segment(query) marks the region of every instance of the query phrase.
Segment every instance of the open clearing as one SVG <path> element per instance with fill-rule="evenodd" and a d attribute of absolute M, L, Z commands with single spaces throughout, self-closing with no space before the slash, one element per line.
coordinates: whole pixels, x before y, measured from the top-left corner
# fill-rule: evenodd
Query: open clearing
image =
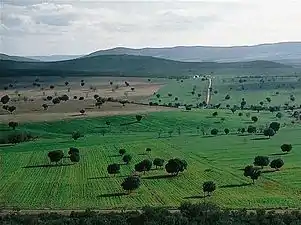
<path fill-rule="evenodd" d="M 73 118 L 80 115 L 79 111 L 83 108 L 86 112 L 84 116 L 89 117 L 112 115 L 141 113 L 148 112 L 166 110 L 172 110 L 161 107 L 149 107 L 144 105 L 130 104 L 123 105 L 117 102 L 107 102 L 99 108 L 95 106 L 95 102 L 94 95 L 96 94 L 102 97 L 106 98 L 110 97 L 118 99 L 124 99 L 135 102 L 143 102 L 167 82 L 165 79 L 155 79 L 151 80 L 139 78 L 117 78 L 113 77 L 107 78 L 103 77 L 99 78 L 89 77 L 84 80 L 84 86 L 81 86 L 81 78 L 56 78 L 46 77 L 39 81 L 41 87 L 34 87 L 32 83 L 34 79 L 30 78 L 24 78 L 14 84 L 13 81 L 6 80 L 5 82 L 12 83 L 15 87 L 8 90 L 0 90 L 0 96 L 7 94 L 12 98 L 11 104 L 17 107 L 16 111 L 11 114 L 0 107 L 0 121 L 5 122 L 14 120 L 19 122 L 30 121 L 46 121 Z M 48 96 L 61 96 L 65 94 L 69 95 L 70 100 L 66 102 L 62 102 L 57 105 L 51 104 L 53 102 L 42 100 Z M 84 97 L 84 100 L 74 100 L 73 96 Z M 48 109 L 44 110 L 42 106 L 45 102 L 49 105 Z M 125 85 L 125 81 L 129 83 L 129 87 Z M 54 85 L 54 89 L 50 89 L 50 85 Z M 68 85 L 63 84 L 68 81 Z M 90 89 L 95 87 L 96 90 Z"/>

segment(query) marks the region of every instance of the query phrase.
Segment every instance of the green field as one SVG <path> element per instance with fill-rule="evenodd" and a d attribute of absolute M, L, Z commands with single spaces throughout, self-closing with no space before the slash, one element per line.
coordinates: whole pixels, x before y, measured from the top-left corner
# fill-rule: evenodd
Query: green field
<path fill-rule="evenodd" d="M 278 208 L 282 207 L 295 208 L 301 208 L 301 168 L 300 164 L 301 154 L 300 148 L 301 144 L 300 134 L 301 128 L 298 123 L 290 124 L 291 118 L 286 115 L 279 120 L 283 126 L 278 133 L 269 140 L 260 135 L 238 135 L 236 132 L 239 127 L 246 127 L 250 125 L 250 119 L 245 116 L 234 115 L 228 110 L 218 110 L 219 115 L 214 119 L 211 115 L 213 110 L 176 111 L 152 113 L 145 115 L 140 123 L 122 126 L 120 124 L 135 121 L 135 115 L 67 120 L 54 122 L 20 124 L 17 129 L 29 131 L 40 136 L 37 140 L 10 146 L 0 146 L 0 167 L 1 171 L 0 194 L 0 203 L 7 207 L 14 207 L 36 209 L 40 208 L 77 209 L 96 208 L 100 209 L 121 208 L 138 208 L 146 205 L 170 207 L 178 206 L 181 202 L 186 201 L 198 202 L 202 201 L 202 182 L 211 180 L 216 183 L 217 189 L 210 198 L 204 199 L 231 208 Z M 123 191 L 120 185 L 124 177 L 132 173 L 135 163 L 147 158 L 161 157 L 167 160 L 174 157 L 185 159 L 188 163 L 188 169 L 175 177 L 167 177 L 164 169 L 152 170 L 141 176 L 142 184 L 139 189 L 129 195 L 122 195 Z M 245 166 L 253 163 L 253 158 L 258 155 L 268 156 L 272 159 L 281 157 L 285 163 L 280 172 L 270 172 L 271 168 L 264 168 L 268 172 L 263 174 L 255 184 L 251 185 L 251 180 L 243 176 L 242 170 Z M 47 151 L 61 149 L 67 154 L 69 147 L 76 147 L 80 148 L 81 162 L 71 165 L 69 159 L 63 159 L 62 166 L 52 167 L 42 167 L 49 164 L 47 156 Z M 121 174 L 115 177 L 109 176 L 106 169 L 108 164 L 115 162 L 121 163 L 121 157 L 117 155 L 120 148 L 125 148 L 128 153 L 132 154 L 133 160 L 130 164 L 121 166 Z M 264 112 L 256 113 L 252 111 L 251 115 L 256 115 L 260 118 L 256 125 L 264 127 L 272 121 L 276 121 L 275 114 Z M 280 145 L 284 143 L 290 143 L 294 146 L 292 152 L 286 155 L 273 155 L 281 153 Z M 218 128 L 222 133 L 215 138 L 208 135 L 203 135 L 196 130 L 198 125 L 207 134 L 213 128 Z M 86 136 L 76 141 L 71 139 L 71 133 L 76 130 L 81 132 Z M 0 127 L 1 133 L 8 132 L 5 123 Z M 227 135 L 222 135 L 224 128 L 229 128 L 231 133 Z M 151 155 L 146 155 L 145 150 L 149 146 L 152 150 Z M 159 129 L 163 131 L 161 138 L 157 138 Z M 110 128 L 105 125 L 106 120 L 111 122 Z M 174 131 L 169 138 L 168 131 Z M 102 131 L 106 132 L 105 136 L 101 135 Z"/>

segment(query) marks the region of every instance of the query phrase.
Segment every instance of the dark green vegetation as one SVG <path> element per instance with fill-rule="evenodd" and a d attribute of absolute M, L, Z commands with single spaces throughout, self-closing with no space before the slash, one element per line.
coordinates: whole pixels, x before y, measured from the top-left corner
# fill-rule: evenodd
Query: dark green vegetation
<path fill-rule="evenodd" d="M 278 212 L 261 210 L 253 211 L 249 213 L 245 210 L 232 211 L 228 210 L 223 210 L 215 205 L 209 203 L 199 204 L 194 204 L 184 203 L 174 213 L 162 208 L 144 207 L 142 211 L 121 212 L 101 213 L 90 210 L 87 210 L 83 212 L 71 212 L 70 215 L 62 215 L 54 213 L 49 214 L 29 215 L 22 215 L 14 214 L 0 217 L 0 223 L 4 225 L 29 225 L 33 224 L 46 225 L 51 225 L 55 224 L 66 225 L 94 224 L 101 225 L 183 225 L 194 225 L 198 224 L 203 225 L 227 225 L 231 224 L 236 225 L 299 225 L 301 222 L 301 214 L 299 211 Z"/>
<path fill-rule="evenodd" d="M 39 123 L 21 123 L 14 131 L 6 124 L 0 125 L 1 133 L 16 132 L 29 132 L 39 137 L 35 141 L 0 147 L 1 165 L 0 200 L 5 208 L 15 207 L 26 208 L 68 208 L 72 209 L 99 208 L 138 208 L 147 205 L 171 207 L 179 206 L 185 200 L 196 202 L 203 201 L 203 183 L 210 181 L 214 183 L 207 183 L 205 191 L 211 193 L 211 197 L 205 197 L 207 201 L 217 203 L 223 207 L 238 208 L 277 208 L 282 207 L 301 208 L 300 177 L 301 169 L 299 161 L 301 154 L 297 147 L 301 145 L 299 121 L 290 124 L 291 116 L 284 111 L 279 131 L 269 139 L 262 134 L 265 127 L 278 120 L 273 113 L 266 111 L 237 110 L 234 114 L 229 110 L 218 109 L 218 116 L 212 116 L 216 109 L 194 110 L 188 111 L 159 112 L 142 115 L 141 122 L 129 123 L 138 119 L 133 115 L 78 119 Z M 271 168 L 263 164 L 263 170 L 259 165 L 260 176 L 244 176 L 244 168 L 253 163 L 256 156 L 267 156 L 271 163 Z M 64 157 L 57 163 L 51 163 L 47 155 L 50 151 L 61 150 L 66 157 L 76 150 L 69 151 L 71 147 L 79 149 L 80 160 L 77 164 L 70 159 Z M 282 153 L 281 146 L 285 143 L 290 143 L 295 149 L 288 154 Z M 250 123 L 257 128 L 256 133 L 238 132 L 238 128 L 247 130 Z M 72 133 L 77 130 L 84 136 L 76 140 L 71 139 Z M 215 136 L 209 134 L 214 128 L 220 132 Z M 258 120 L 255 124 L 250 120 L 251 116 L 257 116 Z M 107 168 L 112 164 L 118 164 L 121 168 Z M 224 133 L 225 128 L 229 129 L 228 135 Z M 120 185 L 130 178 L 131 182 Z M 138 174 L 134 171 L 137 164 Z M 243 112 L 243 116 L 238 116 L 239 112 Z M 105 128 L 105 136 L 101 134 Z M 125 157 L 132 159 L 123 161 Z M 160 160 L 155 158 L 164 159 L 165 163 Z M 145 151 L 148 147 L 152 151 Z M 250 117 L 245 116 L 250 112 Z M 254 186 L 252 180 L 256 181 Z M 109 122 L 110 126 L 105 125 Z"/>
<path fill-rule="evenodd" d="M 289 65 L 267 61 L 259 61 L 241 62 L 227 63 L 205 62 L 182 62 L 163 59 L 146 56 L 118 55 L 102 55 L 93 57 L 81 58 L 66 61 L 50 62 L 23 62 L 4 60 L 0 60 L 0 72 L 1 76 L 71 76 L 86 76 L 90 75 L 105 76 L 133 76 L 156 77 L 176 77 L 193 75 L 203 73 L 209 73 L 213 72 L 219 74 L 242 74 L 240 73 L 254 74 L 258 75 L 264 73 L 275 74 L 284 73 L 288 74 L 300 71 L 300 70 Z"/>

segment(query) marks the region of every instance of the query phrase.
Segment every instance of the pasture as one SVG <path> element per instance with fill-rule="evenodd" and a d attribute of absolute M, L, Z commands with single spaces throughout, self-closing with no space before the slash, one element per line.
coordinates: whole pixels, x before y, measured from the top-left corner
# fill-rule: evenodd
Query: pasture
<path fill-rule="evenodd" d="M 206 98 L 208 87 L 208 79 L 183 79 L 107 78 L 86 78 L 83 83 L 80 78 L 68 78 L 69 82 L 65 84 L 67 78 L 53 79 L 48 77 L 38 82 L 40 86 L 31 84 L 34 80 L 6 81 L 14 86 L 6 90 L 1 90 L 1 96 L 8 94 L 11 98 L 9 104 L 16 105 L 16 110 L 10 113 L 0 108 L 0 138 L 10 133 L 24 131 L 29 132 L 38 138 L 31 141 L 17 144 L 0 145 L 0 205 L 5 208 L 40 209 L 44 208 L 63 209 L 135 209 L 147 205 L 174 208 L 184 201 L 211 201 L 227 208 L 301 208 L 300 132 L 300 118 L 292 117 L 293 111 L 298 111 L 301 103 L 300 80 L 296 77 L 270 77 L 245 78 L 226 76 L 217 76 L 212 79 L 213 83 L 209 107 L 205 108 L 199 106 Z M 140 174 L 141 186 L 128 196 L 120 185 L 125 178 L 134 173 L 134 165 L 145 159 L 153 160 L 158 157 L 166 161 L 176 157 L 187 161 L 188 169 L 176 176 L 169 176 L 163 167 L 157 169 L 153 166 L 150 171 Z M 270 160 L 280 158 L 284 160 L 284 165 L 278 172 L 267 166 L 253 186 L 252 180 L 243 175 L 245 166 L 252 165 L 256 156 L 268 156 Z M 51 164 L 47 155 L 49 151 L 62 150 L 66 156 L 70 146 L 80 150 L 80 162 L 72 164 L 67 157 L 62 159 L 57 165 Z M 248 106 L 262 102 L 263 106 L 281 106 L 281 117 L 276 117 L 278 112 L 241 110 L 232 113 L 227 106 L 239 105 L 243 97 L 246 101 Z M 281 128 L 270 140 L 261 133 L 270 123 L 276 121 L 281 124 Z M 126 104 L 107 101 L 97 108 L 95 104 L 95 94 L 105 98 L 125 99 L 131 102 Z M 217 186 L 211 197 L 203 197 L 202 184 L 206 181 L 213 181 Z M 121 173 L 115 176 L 107 174 L 107 166 L 112 163 L 121 164 Z M 56 97 L 67 93 L 70 99 L 56 104 L 44 99 L 48 96 Z M 118 152 L 122 148 L 134 158 L 128 165 L 124 164 Z M 184 110 L 160 106 L 170 104 L 198 106 L 198 109 Z M 292 144 L 293 150 L 286 155 L 280 149 L 281 144 Z M 241 132 L 242 127 L 246 129 L 251 125 L 256 126 L 257 134 Z M 19 123 L 14 132 L 7 125 L 9 121 L 15 121 Z M 75 140 L 70 137 L 76 130 L 85 136 Z M 286 104 L 296 106 L 292 111 L 282 108 Z M 213 128 L 220 132 L 215 136 L 210 134 Z M 158 103 L 159 106 L 149 106 L 144 103 Z M 138 114 L 142 116 L 140 123 L 134 116 Z M 42 106 L 45 101 L 49 105 L 46 111 Z M 220 103 L 220 109 L 209 109 Z M 254 115 L 259 119 L 254 123 L 251 119 Z M 226 135 L 224 129 L 229 129 L 230 133 Z M 82 101 L 73 96 L 84 97 Z M 225 99 L 226 94 L 230 94 L 230 99 Z M 146 148 L 151 148 L 151 152 L 145 152 Z M 271 98 L 271 102 L 266 101 L 267 96 Z M 83 108 L 85 113 L 79 113 Z"/>
<path fill-rule="evenodd" d="M 212 201 L 224 207 L 235 208 L 301 208 L 301 169 L 299 162 L 301 155 L 300 149 L 301 141 L 299 137 L 300 127 L 299 123 L 291 124 L 289 116 L 285 116 L 280 120 L 283 127 L 273 138 L 267 139 L 258 134 L 246 135 L 237 134 L 237 128 L 250 126 L 250 118 L 233 114 L 228 110 L 220 110 L 217 117 L 212 116 L 213 110 L 193 110 L 189 112 L 185 111 L 159 112 L 143 114 L 143 119 L 138 123 L 130 123 L 135 120 L 135 115 L 122 115 L 107 117 L 72 119 L 48 122 L 21 123 L 17 129 L 29 131 L 40 137 L 33 141 L 10 146 L 1 146 L 0 150 L 1 158 L 1 172 L 0 195 L 1 203 L 7 208 L 11 207 L 29 209 L 49 208 L 64 209 L 84 209 L 88 208 L 107 209 L 129 209 L 138 208 L 148 205 L 174 208 L 184 201 L 198 202 L 203 201 Z M 142 183 L 139 189 L 126 196 L 120 185 L 124 178 L 133 172 L 134 165 L 143 159 L 161 157 L 166 161 L 171 158 L 178 157 L 186 160 L 188 164 L 188 169 L 177 176 L 173 177 L 168 176 L 164 169 L 153 169 L 145 174 L 141 174 Z M 252 164 L 256 155 L 267 156 L 272 159 L 281 157 L 285 163 L 282 169 L 276 172 L 268 167 L 264 168 L 265 173 L 252 185 L 250 179 L 243 176 L 243 167 Z M 80 163 L 70 163 L 69 159 L 65 159 L 57 166 L 49 167 L 48 151 L 60 149 L 66 153 L 70 147 L 76 147 L 80 149 L 81 159 Z M 121 165 L 121 173 L 115 176 L 109 175 L 106 168 L 109 163 L 122 163 L 121 158 L 118 154 L 119 148 L 123 148 L 134 157 L 130 165 Z M 272 121 L 276 121 L 275 115 L 269 112 L 253 113 L 259 117 L 256 127 L 265 126 Z M 215 181 L 217 188 L 210 198 L 203 199 L 202 183 L 209 180 Z M 293 150 L 288 154 L 282 154 L 280 147 L 284 142 L 293 144 Z M 71 133 L 76 130 L 82 132 L 85 136 L 75 141 L 71 139 Z M 219 129 L 221 135 L 215 136 L 207 135 L 213 127 Z M 230 135 L 223 134 L 223 128 L 230 128 Z M 1 127 L 1 132 L 8 132 L 5 123 Z M 148 147 L 153 150 L 148 155 L 144 150 Z M 205 135 L 197 129 L 198 125 L 204 131 Z M 110 121 L 110 126 L 106 125 L 106 121 Z M 101 134 L 105 129 L 105 136 Z"/>

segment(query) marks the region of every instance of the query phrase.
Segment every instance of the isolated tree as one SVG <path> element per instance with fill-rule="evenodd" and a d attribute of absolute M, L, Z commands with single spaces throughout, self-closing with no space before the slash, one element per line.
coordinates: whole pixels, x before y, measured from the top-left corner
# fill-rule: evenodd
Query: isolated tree
<path fill-rule="evenodd" d="M 283 144 L 282 146 L 281 144 L 281 149 L 282 151 L 287 153 L 291 151 L 292 149 L 292 145 L 290 144 Z"/>
<path fill-rule="evenodd" d="M 265 102 L 261 101 L 259 103 L 262 107 L 264 103 Z"/>
<path fill-rule="evenodd" d="M 75 101 L 78 97 L 77 96 L 73 96 L 73 98 Z"/>
<path fill-rule="evenodd" d="M 70 147 L 68 153 L 69 155 L 74 154 L 79 154 L 79 149 L 74 147 Z"/>
<path fill-rule="evenodd" d="M 146 151 L 148 154 L 151 153 L 151 148 L 147 147 L 149 148 L 146 148 Z"/>
<path fill-rule="evenodd" d="M 53 104 L 59 104 L 60 103 L 60 99 L 57 97 L 55 98 L 53 98 L 52 101 Z"/>
<path fill-rule="evenodd" d="M 292 95 L 291 94 L 290 99 L 293 103 L 295 101 L 295 97 Z"/>
<path fill-rule="evenodd" d="M 146 171 L 150 171 L 152 166 L 152 162 L 150 160 L 146 159 L 140 162 L 141 163 L 136 164 L 134 168 L 135 168 L 135 171 L 140 172 L 144 172 L 144 175 Z"/>
<path fill-rule="evenodd" d="M 172 94 L 170 93 L 167 94 L 169 95 L 167 96 L 172 97 Z"/>
<path fill-rule="evenodd" d="M 238 115 L 238 116 L 242 117 L 240 116 L 243 116 L 243 113 L 241 112 L 239 112 Z"/>
<path fill-rule="evenodd" d="M 279 158 L 280 159 L 274 159 L 272 162 L 271 160 L 270 167 L 277 170 L 278 172 L 280 168 L 284 165 L 284 161 L 283 160 Z"/>
<path fill-rule="evenodd" d="M 97 107 L 100 108 L 101 107 L 103 103 L 98 101 L 95 103 L 96 108 Z"/>
<path fill-rule="evenodd" d="M 50 88 L 51 90 L 54 89 L 54 85 L 50 85 Z"/>
<path fill-rule="evenodd" d="M 82 115 L 86 112 L 85 111 L 84 109 L 81 109 L 80 112 Z"/>
<path fill-rule="evenodd" d="M 153 162 L 153 163 L 156 167 L 157 170 L 157 167 L 162 167 L 164 164 L 164 159 L 159 158 L 155 158 Z"/>
<path fill-rule="evenodd" d="M 262 169 L 264 166 L 268 166 L 270 162 L 269 158 L 266 156 L 256 156 L 254 160 L 254 163 L 252 163 L 256 166 L 261 166 Z"/>
<path fill-rule="evenodd" d="M 218 115 L 218 111 L 217 113 L 216 111 L 212 113 L 212 116 L 215 117 Z"/>
<path fill-rule="evenodd" d="M 48 109 L 48 105 L 44 103 L 45 104 L 42 104 L 43 109 L 46 110 Z"/>
<path fill-rule="evenodd" d="M 111 122 L 109 121 L 107 121 L 105 122 L 107 126 L 110 126 L 111 124 Z"/>
<path fill-rule="evenodd" d="M 269 102 L 271 102 L 271 98 L 269 97 L 266 98 L 267 102 L 271 103 Z"/>
<path fill-rule="evenodd" d="M 115 177 L 115 173 L 116 174 L 120 173 L 120 165 L 116 163 L 114 163 L 109 165 L 108 164 L 107 170 L 109 174 L 113 174 Z"/>
<path fill-rule="evenodd" d="M 51 162 L 55 162 L 56 163 L 60 161 L 64 156 L 64 155 L 63 151 L 59 150 L 55 150 L 57 151 L 52 151 L 48 152 L 48 156 Z"/>
<path fill-rule="evenodd" d="M 45 98 L 49 101 L 51 101 L 53 99 L 52 96 L 48 96 Z"/>
<path fill-rule="evenodd" d="M 69 96 L 65 94 L 60 97 L 58 98 L 62 101 L 68 101 L 69 100 Z"/>
<path fill-rule="evenodd" d="M 198 94 L 199 99 L 202 95 L 201 93 L 198 93 Z"/>
<path fill-rule="evenodd" d="M 18 122 L 10 121 L 8 124 L 8 126 L 12 128 L 14 131 L 17 126 L 18 126 Z"/>
<path fill-rule="evenodd" d="M 69 157 L 71 162 L 79 162 L 80 161 L 80 157 L 79 152 L 73 152 L 72 155 L 71 153 Z"/>
<path fill-rule="evenodd" d="M 225 128 L 224 131 L 226 135 L 228 135 L 230 131 L 228 128 Z"/>
<path fill-rule="evenodd" d="M 251 134 L 253 133 L 256 133 L 256 129 L 257 130 L 255 126 L 250 125 L 249 127 L 248 125 L 247 132 Z"/>
<path fill-rule="evenodd" d="M 72 137 L 75 141 L 76 140 L 82 136 L 79 131 L 75 131 L 72 133 Z"/>
<path fill-rule="evenodd" d="M 132 159 L 132 156 L 128 154 L 125 154 L 122 159 L 126 164 L 129 164 Z"/>
<path fill-rule="evenodd" d="M 166 171 L 167 173 L 171 173 L 173 175 L 177 175 L 180 173 L 178 172 L 183 172 L 186 168 L 187 170 L 187 162 L 184 160 L 179 159 L 177 158 L 173 158 L 175 159 L 170 159 L 166 165 L 165 166 Z"/>
<path fill-rule="evenodd" d="M 282 113 L 280 112 L 279 111 L 276 115 L 277 118 L 280 119 L 282 118 Z"/>
<path fill-rule="evenodd" d="M 230 109 L 233 114 L 235 113 L 236 109 L 234 107 Z"/>
<path fill-rule="evenodd" d="M 230 95 L 228 93 L 225 97 L 225 100 L 229 100 L 230 99 Z"/>
<path fill-rule="evenodd" d="M 216 186 L 214 182 L 212 181 L 207 181 L 203 183 L 203 187 L 202 187 L 204 195 L 205 198 L 206 194 L 207 192 L 207 196 L 211 196 L 211 193 L 216 190 Z"/>
<path fill-rule="evenodd" d="M 80 99 L 78 100 L 84 100 L 84 97 L 82 96 L 78 98 Z"/>
<path fill-rule="evenodd" d="M 271 124 L 270 122 L 269 128 L 272 128 L 276 133 L 280 128 L 280 123 L 276 122 L 272 122 Z"/>
<path fill-rule="evenodd" d="M 137 176 L 130 176 L 128 177 L 123 181 L 121 185 L 123 189 L 127 191 L 129 193 L 127 194 L 131 193 L 131 191 L 138 189 L 141 183 L 140 178 Z"/>
<path fill-rule="evenodd" d="M 141 121 L 142 117 L 142 115 L 136 115 L 136 119 L 139 123 Z"/>
<path fill-rule="evenodd" d="M 65 85 L 68 86 L 69 84 L 68 80 L 67 82 L 66 80 Z"/>
<path fill-rule="evenodd" d="M 243 108 L 245 107 L 247 102 L 244 100 L 242 100 L 241 103 L 241 109 L 245 109 Z"/>
<path fill-rule="evenodd" d="M 178 101 L 178 97 L 175 97 L 175 101 Z"/>
<path fill-rule="evenodd" d="M 253 183 L 254 184 L 255 184 L 255 180 L 257 180 L 261 174 L 261 171 L 257 169 L 252 166 L 246 166 L 244 169 L 244 176 L 246 177 L 250 177 L 252 179 Z"/>
<path fill-rule="evenodd" d="M 126 152 L 126 150 L 124 149 L 119 149 L 119 153 L 120 155 L 124 155 Z"/>
<path fill-rule="evenodd" d="M 83 87 L 85 84 L 86 83 L 82 82 L 79 84 Z"/>
<path fill-rule="evenodd" d="M 268 136 L 269 138 L 275 135 L 275 131 L 271 128 L 267 128 L 263 130 L 265 131 L 263 132 L 265 136 Z"/>
<path fill-rule="evenodd" d="M 241 128 L 241 132 L 243 135 L 246 131 L 246 129 L 245 128 Z"/>
<path fill-rule="evenodd" d="M 1 100 L 0 100 L 2 104 L 7 104 L 9 102 L 10 98 L 8 95 L 3 95 L 5 96 L 1 97 Z"/>
<path fill-rule="evenodd" d="M 211 130 L 211 135 L 217 135 L 218 134 L 218 130 L 215 128 Z"/>
<path fill-rule="evenodd" d="M 133 87 L 131 87 L 131 91 L 134 91 L 136 89 Z"/>
<path fill-rule="evenodd" d="M 160 94 L 156 94 L 156 97 L 159 98 L 160 98 Z"/>
<path fill-rule="evenodd" d="M 258 120 L 258 117 L 254 116 L 252 116 L 251 119 L 255 124 Z"/>

